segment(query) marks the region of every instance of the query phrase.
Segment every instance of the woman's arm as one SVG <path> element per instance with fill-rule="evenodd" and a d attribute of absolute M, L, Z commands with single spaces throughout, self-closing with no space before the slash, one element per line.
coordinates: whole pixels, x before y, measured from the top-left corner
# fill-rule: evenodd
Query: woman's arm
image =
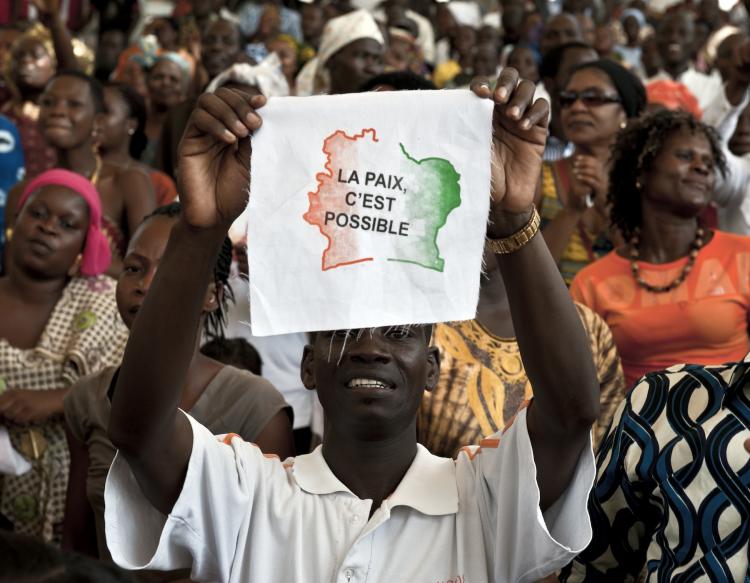
<path fill-rule="evenodd" d="M 61 6 L 59 0 L 32 0 L 32 2 L 39 12 L 40 16 L 40 21 L 50 30 L 58 66 L 58 70 L 68 69 L 69 70 L 80 70 L 78 60 L 75 55 L 73 48 L 71 36 L 63 19 Z"/>
<path fill-rule="evenodd" d="M 99 557 L 94 514 L 86 496 L 86 485 L 89 463 L 88 451 L 85 445 L 73 436 L 66 425 L 66 436 L 71 459 L 67 492 L 66 497 L 62 544 L 64 549 L 79 552 L 95 558 Z"/>

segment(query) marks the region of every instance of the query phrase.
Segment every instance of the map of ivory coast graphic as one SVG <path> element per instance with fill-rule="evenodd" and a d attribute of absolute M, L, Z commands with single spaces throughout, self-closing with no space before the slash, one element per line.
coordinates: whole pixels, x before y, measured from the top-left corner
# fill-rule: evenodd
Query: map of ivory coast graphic
<path fill-rule="evenodd" d="M 325 171 L 316 175 L 318 183 L 316 191 L 308 193 L 309 207 L 304 216 L 305 221 L 317 227 L 329 242 L 322 256 L 322 271 L 347 265 L 380 260 L 405 262 L 442 272 L 445 264 L 437 244 L 438 233 L 447 222 L 449 214 L 461 204 L 459 174 L 448 160 L 434 157 L 417 160 L 410 156 L 403 144 L 394 147 L 379 140 L 375 129 L 369 128 L 351 136 L 339 129 L 325 139 L 322 148 L 327 157 Z"/>

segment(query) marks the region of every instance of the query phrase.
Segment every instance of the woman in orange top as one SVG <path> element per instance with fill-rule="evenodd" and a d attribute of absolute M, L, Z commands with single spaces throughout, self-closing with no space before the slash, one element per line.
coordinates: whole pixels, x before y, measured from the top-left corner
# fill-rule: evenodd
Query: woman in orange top
<path fill-rule="evenodd" d="M 578 273 L 571 287 L 573 297 L 602 316 L 611 329 L 621 356 L 627 382 L 631 385 L 644 374 L 680 363 L 713 364 L 741 360 L 748 351 L 748 312 L 750 308 L 750 238 L 712 230 L 700 226 L 698 217 L 711 200 L 716 171 L 725 172 L 725 161 L 713 130 L 686 113 L 661 111 L 643 118 L 621 133 L 616 144 L 610 179 L 611 220 L 628 242 Z"/>

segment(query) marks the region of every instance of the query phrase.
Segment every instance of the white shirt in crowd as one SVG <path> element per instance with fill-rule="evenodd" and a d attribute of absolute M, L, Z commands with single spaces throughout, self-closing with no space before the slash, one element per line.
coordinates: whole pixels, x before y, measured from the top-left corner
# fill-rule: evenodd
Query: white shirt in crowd
<path fill-rule="evenodd" d="M 303 333 L 258 337 L 253 335 L 247 320 L 250 313 L 248 291 L 248 282 L 234 272 L 229 281 L 235 296 L 235 303 L 229 306 L 225 336 L 229 338 L 243 338 L 256 348 L 262 360 L 262 374 L 283 396 L 294 412 L 294 429 L 309 427 L 311 423 L 313 403 L 315 396 L 313 392 L 305 388 L 300 378 L 300 367 L 304 348 L 307 343 L 307 336 Z"/>
<path fill-rule="evenodd" d="M 716 130 L 720 138 L 723 152 L 727 162 L 727 173 L 725 177 L 718 175 L 714 193 L 714 200 L 718 207 L 719 229 L 742 235 L 750 235 L 750 153 L 739 157 L 729 150 L 728 143 L 735 131 L 740 116 L 750 101 L 750 94 L 746 94 L 743 100 L 737 105 L 732 105 L 727 99 L 724 90 L 704 112 L 702 120 Z"/>
<path fill-rule="evenodd" d="M 312 453 L 282 462 L 237 437 L 221 441 L 188 415 L 193 431 L 192 451 L 182 492 L 168 517 L 155 510 L 143 495 L 125 459 L 118 454 L 109 472 L 105 491 L 105 516 L 107 543 L 115 561 L 124 568 L 169 570 L 192 567 L 191 579 L 198 581 L 286 583 L 303 582 L 332 583 L 461 581 L 467 583 L 520 583 L 536 581 L 566 564 L 589 543 L 592 531 L 586 505 L 596 470 L 590 446 L 582 452 L 573 479 L 560 499 L 542 514 L 533 455 L 523 410 L 506 433 L 484 441 L 481 449 L 467 448 L 456 461 L 431 455 L 422 445 L 397 489 L 369 517 L 372 501 L 359 499 L 338 480 L 327 465 L 320 447 Z"/>
<path fill-rule="evenodd" d="M 700 72 L 691 67 L 674 80 L 678 82 L 683 83 L 687 88 L 697 99 L 702 110 L 705 111 L 719 96 L 724 94 L 723 82 L 720 74 L 716 71 L 709 75 Z M 644 82 L 644 85 L 657 80 L 673 80 L 666 72 L 662 71 Z"/>

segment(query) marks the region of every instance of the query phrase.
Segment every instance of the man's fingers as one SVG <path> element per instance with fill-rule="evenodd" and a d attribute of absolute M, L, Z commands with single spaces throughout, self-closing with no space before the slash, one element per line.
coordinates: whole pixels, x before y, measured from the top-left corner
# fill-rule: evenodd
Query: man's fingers
<path fill-rule="evenodd" d="M 504 104 L 510 99 L 517 87 L 519 78 L 519 74 L 518 71 L 512 68 L 506 67 L 501 72 L 497 80 L 497 82 L 493 96 L 495 103 Z"/>
<path fill-rule="evenodd" d="M 230 142 L 246 137 L 253 131 L 259 128 L 262 121 L 255 111 L 247 95 L 224 88 L 220 88 L 215 94 L 204 94 L 199 98 L 197 114 L 203 112 L 223 125 L 222 140 Z M 199 128 L 218 137 L 215 124 L 208 117 L 196 115 L 196 121 L 200 123 L 208 123 L 207 127 Z M 261 100 L 255 100 L 261 105 Z"/>
<path fill-rule="evenodd" d="M 204 109 L 196 109 L 192 115 L 191 122 L 192 126 L 202 134 L 207 134 L 220 141 L 230 144 L 237 142 L 237 135 L 228 129 L 222 120 L 216 118 Z M 196 137 L 186 132 L 186 136 Z"/>
<path fill-rule="evenodd" d="M 225 101 L 234 111 L 239 119 L 244 123 L 248 130 L 252 132 L 260 127 L 262 120 L 255 110 L 263 106 L 267 101 L 265 97 L 261 95 L 256 95 L 252 96 L 241 91 L 225 88 L 221 88 L 216 91 L 215 95 Z"/>
<path fill-rule="evenodd" d="M 745 439 L 744 446 L 745 448 L 748 453 L 750 453 L 750 438 L 746 440 Z"/>
<path fill-rule="evenodd" d="M 474 77 L 470 83 L 470 88 L 477 96 L 483 98 L 487 98 L 491 96 L 491 92 L 488 79 L 485 77 Z"/>
<path fill-rule="evenodd" d="M 522 129 L 526 130 L 530 129 L 536 125 L 541 123 L 543 127 L 546 127 L 549 121 L 549 105 L 547 101 L 540 98 L 535 101 L 531 107 L 525 114 L 520 124 Z"/>
<path fill-rule="evenodd" d="M 520 120 L 527 112 L 531 107 L 535 89 L 534 84 L 527 80 L 522 80 L 517 86 L 510 98 L 505 109 L 505 114 L 510 118 L 514 120 Z"/>
<path fill-rule="evenodd" d="M 226 91 L 221 97 L 217 94 L 205 94 L 200 97 L 198 104 L 199 110 L 204 111 L 221 123 L 226 131 L 231 133 L 237 138 L 243 138 L 249 135 L 249 129 L 240 115 L 227 101 L 224 97 L 228 94 L 232 96 L 232 99 L 242 99 L 230 92 Z"/>

